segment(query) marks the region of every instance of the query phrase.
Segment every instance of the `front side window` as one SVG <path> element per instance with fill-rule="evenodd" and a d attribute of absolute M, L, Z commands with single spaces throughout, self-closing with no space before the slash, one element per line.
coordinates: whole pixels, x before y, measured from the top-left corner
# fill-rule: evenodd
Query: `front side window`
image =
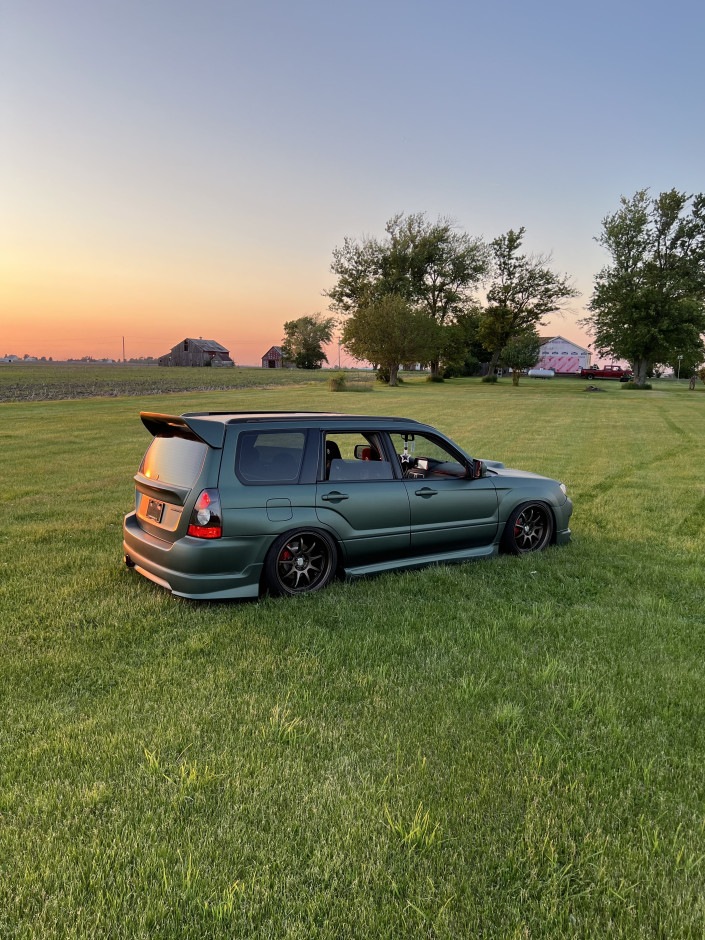
<path fill-rule="evenodd" d="M 236 459 L 236 473 L 240 480 L 247 484 L 282 483 L 298 483 L 303 457 L 306 435 L 304 431 L 246 431 L 239 435 Z"/>
<path fill-rule="evenodd" d="M 325 437 L 325 465 L 323 471 L 323 479 L 336 481 L 393 480 L 394 476 L 392 466 L 387 459 L 380 435 L 370 432 L 328 432 Z"/>
<path fill-rule="evenodd" d="M 208 447 L 203 441 L 175 436 L 155 436 L 140 466 L 140 473 L 152 480 L 183 487 L 192 487 L 200 473 Z"/>
<path fill-rule="evenodd" d="M 460 462 L 459 455 L 452 450 L 443 442 L 430 437 L 423 433 L 392 433 L 390 437 L 404 475 L 415 477 L 466 477 L 467 471 L 465 464 Z"/>

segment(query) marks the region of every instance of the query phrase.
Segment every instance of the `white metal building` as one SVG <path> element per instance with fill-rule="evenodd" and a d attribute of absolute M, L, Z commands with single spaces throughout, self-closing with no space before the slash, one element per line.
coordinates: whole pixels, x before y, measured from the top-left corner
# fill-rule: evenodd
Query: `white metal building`
<path fill-rule="evenodd" d="M 579 373 L 581 368 L 587 368 L 590 364 L 591 354 L 589 350 L 559 335 L 550 337 L 540 337 L 542 341 L 539 359 L 535 368 L 548 369 L 553 369 L 556 374 L 572 374 Z"/>

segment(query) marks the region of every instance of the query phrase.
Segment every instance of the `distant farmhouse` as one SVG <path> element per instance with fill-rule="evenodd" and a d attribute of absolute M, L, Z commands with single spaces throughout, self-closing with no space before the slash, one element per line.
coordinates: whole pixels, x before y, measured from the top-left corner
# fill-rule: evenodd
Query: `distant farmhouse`
<path fill-rule="evenodd" d="M 541 336 L 540 357 L 536 365 L 537 368 L 554 370 L 556 374 L 574 374 L 579 373 L 581 368 L 587 368 L 590 364 L 591 351 L 559 336 Z"/>
<path fill-rule="evenodd" d="M 186 338 L 180 343 L 173 347 L 169 353 L 158 358 L 158 366 L 186 366 L 201 367 L 205 366 L 222 367 L 233 367 L 234 363 L 225 347 L 213 340 Z"/>
<path fill-rule="evenodd" d="M 262 356 L 262 368 L 295 368 L 294 363 L 285 359 L 280 346 L 273 346 Z"/>

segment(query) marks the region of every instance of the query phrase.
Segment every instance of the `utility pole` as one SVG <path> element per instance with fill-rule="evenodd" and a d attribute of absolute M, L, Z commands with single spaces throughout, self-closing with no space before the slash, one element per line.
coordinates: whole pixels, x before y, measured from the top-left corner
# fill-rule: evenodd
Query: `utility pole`
<path fill-rule="evenodd" d="M 124 365 L 126 361 L 125 356 L 125 339 L 123 335 L 122 340 L 122 355 L 123 363 Z"/>
<path fill-rule="evenodd" d="M 679 381 L 679 375 L 680 371 L 681 361 L 683 359 L 683 355 L 678 355 L 678 364 L 677 377 L 677 381 Z"/>

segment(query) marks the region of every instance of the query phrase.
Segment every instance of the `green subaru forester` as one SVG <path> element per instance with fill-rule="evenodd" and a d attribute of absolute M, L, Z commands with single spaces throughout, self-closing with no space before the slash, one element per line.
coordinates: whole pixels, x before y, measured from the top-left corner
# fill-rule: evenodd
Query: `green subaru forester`
<path fill-rule="evenodd" d="M 264 589 L 275 595 L 295 595 L 324 588 L 339 572 L 352 577 L 397 569 L 468 560 L 495 555 L 501 549 L 518 555 L 569 541 L 572 506 L 563 484 L 542 476 L 505 468 L 501 462 L 474 459 L 436 429 L 406 418 L 304 412 L 140 414 L 153 437 L 136 477 L 136 507 L 124 520 L 124 556 L 126 565 L 177 595 L 193 599 L 254 598 Z"/>

